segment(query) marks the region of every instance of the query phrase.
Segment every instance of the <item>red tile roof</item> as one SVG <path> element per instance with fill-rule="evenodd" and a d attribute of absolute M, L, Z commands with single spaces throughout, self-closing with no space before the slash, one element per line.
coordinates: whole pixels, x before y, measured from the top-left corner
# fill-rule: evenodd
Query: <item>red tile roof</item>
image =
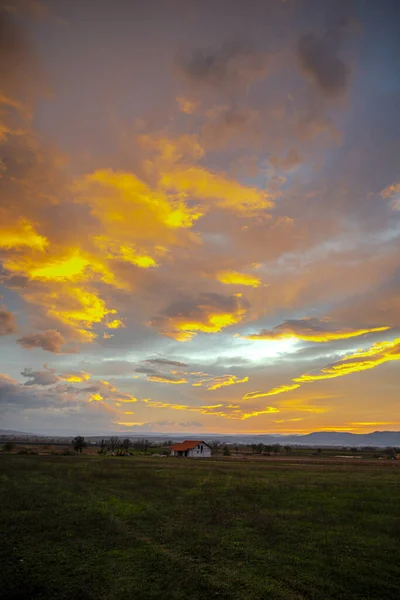
<path fill-rule="evenodd" d="M 204 444 L 208 446 L 204 441 L 200 440 L 185 440 L 185 441 L 181 443 L 177 443 L 172 446 L 171 447 L 172 450 L 183 451 L 195 448 L 197 446 L 200 444 Z"/>

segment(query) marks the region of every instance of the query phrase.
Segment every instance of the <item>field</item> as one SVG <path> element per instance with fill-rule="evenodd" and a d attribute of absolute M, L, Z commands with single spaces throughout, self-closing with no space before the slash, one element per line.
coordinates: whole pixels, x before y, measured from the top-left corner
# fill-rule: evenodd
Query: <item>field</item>
<path fill-rule="evenodd" d="M 0 458 L 0 485 L 3 539 L 1 543 L 0 596 L 3 600 L 49 599 L 54 600 L 206 600 L 210 598 L 247 600 L 314 599 L 398 600 L 400 596 L 400 466 L 397 461 L 366 463 L 352 460 L 351 464 L 314 462 L 304 464 L 290 460 L 270 461 L 212 461 L 149 457 L 33 456 L 3 454 Z"/>

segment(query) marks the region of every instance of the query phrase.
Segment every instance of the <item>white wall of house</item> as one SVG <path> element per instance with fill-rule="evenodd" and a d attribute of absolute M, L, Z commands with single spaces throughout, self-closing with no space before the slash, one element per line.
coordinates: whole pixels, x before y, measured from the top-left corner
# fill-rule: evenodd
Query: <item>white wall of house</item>
<path fill-rule="evenodd" d="M 195 449 L 190 449 L 188 452 L 188 457 L 201 458 L 206 458 L 211 457 L 211 450 L 207 445 L 203 444 L 199 444 L 199 445 L 194 448 Z"/>
<path fill-rule="evenodd" d="M 194 448 L 187 451 L 187 457 L 200 458 L 210 458 L 211 456 L 211 448 L 205 444 L 200 444 Z M 180 456 L 185 455 L 179 452 L 179 451 L 171 450 L 171 456 Z"/>

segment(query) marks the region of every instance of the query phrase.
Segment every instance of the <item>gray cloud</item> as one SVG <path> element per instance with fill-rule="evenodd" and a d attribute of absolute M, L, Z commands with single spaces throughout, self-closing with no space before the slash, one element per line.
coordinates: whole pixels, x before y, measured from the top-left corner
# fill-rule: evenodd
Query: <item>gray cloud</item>
<path fill-rule="evenodd" d="M 11 312 L 4 310 L 0 310 L 0 336 L 10 335 L 17 331 L 17 324 L 15 318 Z"/>
<path fill-rule="evenodd" d="M 184 367 L 188 367 L 188 364 L 183 362 L 171 360 L 160 358 L 156 358 L 152 359 L 146 359 L 142 362 L 163 366 Z"/>
<path fill-rule="evenodd" d="M 181 422 L 178 424 L 182 427 L 187 428 L 195 427 L 196 428 L 201 428 L 205 426 L 201 423 L 196 421 L 188 421 L 186 422 Z"/>
<path fill-rule="evenodd" d="M 25 368 L 21 373 L 22 376 L 28 378 L 24 385 L 27 386 L 38 385 L 45 386 L 52 385 L 58 382 L 59 379 L 52 370 L 48 369 L 41 371 L 34 371 L 29 368 Z"/>

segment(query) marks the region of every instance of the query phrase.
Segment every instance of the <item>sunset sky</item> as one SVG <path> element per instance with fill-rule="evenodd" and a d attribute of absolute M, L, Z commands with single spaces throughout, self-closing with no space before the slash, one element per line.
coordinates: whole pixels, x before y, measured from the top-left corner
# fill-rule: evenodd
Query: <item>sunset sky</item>
<path fill-rule="evenodd" d="M 27 1 L 0 0 L 0 428 L 47 433 L 145 432 L 306 433 L 318 430 L 360 432 L 400 429 L 400 2 L 394 0 L 75 0 Z"/>

